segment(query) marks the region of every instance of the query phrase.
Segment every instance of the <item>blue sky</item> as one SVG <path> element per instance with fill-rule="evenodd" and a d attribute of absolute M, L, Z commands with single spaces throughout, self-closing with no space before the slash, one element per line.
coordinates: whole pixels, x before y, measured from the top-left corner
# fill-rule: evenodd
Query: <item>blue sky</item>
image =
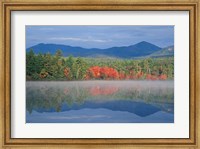
<path fill-rule="evenodd" d="M 63 44 L 73 46 L 78 46 L 86 48 L 105 48 L 123 46 L 127 46 L 135 44 L 142 41 L 146 41 L 161 47 L 165 47 L 167 46 L 174 45 L 174 26 L 26 26 L 26 48 L 30 47 L 39 43 L 48 43 Z"/>

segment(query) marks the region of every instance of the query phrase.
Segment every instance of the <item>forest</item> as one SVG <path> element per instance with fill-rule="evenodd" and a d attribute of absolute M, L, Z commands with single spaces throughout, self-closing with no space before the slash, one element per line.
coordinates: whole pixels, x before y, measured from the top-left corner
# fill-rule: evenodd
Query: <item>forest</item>
<path fill-rule="evenodd" d="M 106 58 L 106 57 L 99 58 L 79 57 L 73 57 L 71 54 L 67 57 L 63 57 L 61 50 L 57 50 L 55 54 L 51 55 L 50 53 L 42 54 L 35 54 L 33 49 L 26 53 L 26 81 L 61 81 L 84 80 L 172 80 L 174 77 L 174 57 L 151 58 L 131 59 Z"/>

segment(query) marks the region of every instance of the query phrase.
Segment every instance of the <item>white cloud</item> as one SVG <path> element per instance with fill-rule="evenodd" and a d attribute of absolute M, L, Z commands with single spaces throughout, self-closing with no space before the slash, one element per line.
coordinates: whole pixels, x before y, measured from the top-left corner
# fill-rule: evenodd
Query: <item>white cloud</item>
<path fill-rule="evenodd" d="M 83 38 L 69 37 L 52 37 L 54 38 L 50 38 L 50 40 L 70 40 L 75 41 L 90 42 L 99 42 L 100 43 L 109 42 L 112 40 L 105 40 L 99 39 L 87 38 Z"/>

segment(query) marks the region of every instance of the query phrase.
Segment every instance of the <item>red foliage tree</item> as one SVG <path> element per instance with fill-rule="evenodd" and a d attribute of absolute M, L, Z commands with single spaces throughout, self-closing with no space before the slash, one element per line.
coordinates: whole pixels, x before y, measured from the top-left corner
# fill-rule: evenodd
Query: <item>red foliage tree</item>
<path fill-rule="evenodd" d="M 150 74 L 147 74 L 146 77 L 147 80 L 166 80 L 167 79 L 167 75 L 163 74 L 159 76 L 154 75 Z"/>
<path fill-rule="evenodd" d="M 109 67 L 106 66 L 102 67 L 97 66 L 93 66 L 88 69 L 85 79 L 104 79 L 108 80 L 113 79 L 113 80 L 120 79 L 118 80 L 128 79 L 126 80 L 133 79 L 131 80 L 138 79 L 144 79 L 146 75 L 146 79 L 149 80 L 165 80 L 167 79 L 167 75 L 163 74 L 159 75 L 156 75 L 156 73 L 149 74 L 144 74 L 144 72 L 140 71 L 136 73 L 132 70 L 129 70 L 128 73 L 126 73 L 122 71 L 118 72 L 116 69 Z"/>
<path fill-rule="evenodd" d="M 64 71 L 65 78 L 66 76 L 67 78 L 70 72 L 70 69 L 69 68 L 65 68 Z"/>
<path fill-rule="evenodd" d="M 166 80 L 167 79 L 167 75 L 165 74 L 163 74 L 159 76 L 159 79 L 162 80 Z"/>
<path fill-rule="evenodd" d="M 105 66 L 106 67 L 92 66 L 94 67 L 90 67 L 87 72 L 86 79 L 88 78 L 101 79 L 99 78 L 104 79 L 117 79 L 119 78 L 119 74 L 118 71 L 113 68 Z"/>

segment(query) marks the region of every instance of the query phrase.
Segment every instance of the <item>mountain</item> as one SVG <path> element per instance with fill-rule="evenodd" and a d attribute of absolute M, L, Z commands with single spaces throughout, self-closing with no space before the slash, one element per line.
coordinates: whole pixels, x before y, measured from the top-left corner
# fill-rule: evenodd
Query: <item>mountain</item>
<path fill-rule="evenodd" d="M 93 48 L 89 49 L 84 48 L 80 47 L 74 47 L 66 45 L 52 44 L 47 44 L 41 43 L 39 44 L 26 49 L 27 52 L 31 50 L 29 49 L 33 49 L 34 53 L 39 54 L 37 53 L 42 53 L 42 54 L 46 53 L 55 54 L 56 52 L 56 50 L 61 49 L 63 53 L 63 56 L 67 56 L 72 55 L 76 57 L 80 56 L 81 57 L 89 57 L 104 56 L 108 57 L 125 58 L 131 58 L 135 57 L 146 56 L 159 51 L 161 50 L 161 48 L 155 45 L 145 41 L 143 41 L 134 45 L 128 46 L 119 47 L 115 47 L 104 49 Z"/>
<path fill-rule="evenodd" d="M 167 47 L 162 49 L 149 55 L 149 57 L 165 57 L 174 56 L 174 46 L 169 46 Z"/>
<path fill-rule="evenodd" d="M 150 104 L 145 104 L 147 103 L 133 101 L 127 100 L 122 101 L 120 100 L 115 100 L 117 101 L 102 102 L 98 102 L 98 104 L 94 103 L 95 102 L 86 101 L 82 104 L 74 104 L 70 107 L 65 104 L 63 104 L 62 108 L 61 106 L 61 110 L 62 112 L 66 111 L 70 111 L 72 109 L 76 110 L 87 109 L 105 109 L 115 111 L 123 111 L 135 114 L 141 117 L 144 117 L 155 113 L 159 111 L 161 111 L 161 109 Z M 49 109 L 42 108 L 38 109 L 35 109 L 36 111 L 41 113 L 42 112 L 55 112 L 55 109 Z"/>

